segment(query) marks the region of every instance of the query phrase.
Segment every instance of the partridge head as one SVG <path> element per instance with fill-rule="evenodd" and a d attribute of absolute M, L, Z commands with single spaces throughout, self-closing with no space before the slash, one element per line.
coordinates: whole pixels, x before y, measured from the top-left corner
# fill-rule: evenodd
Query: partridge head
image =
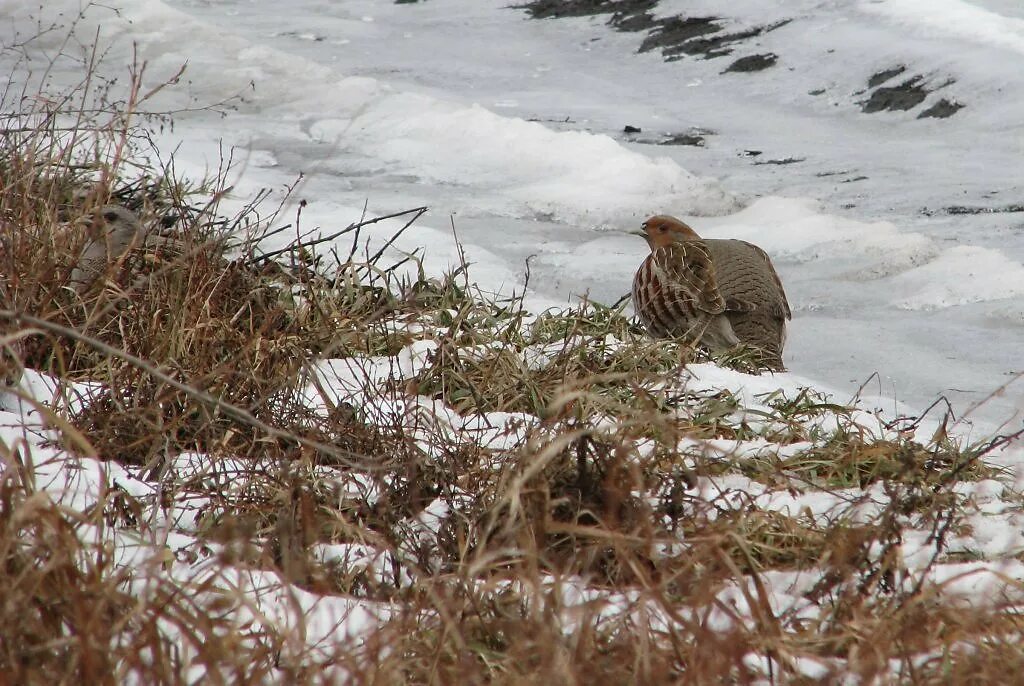
<path fill-rule="evenodd" d="M 86 288 L 113 265 L 122 260 L 132 248 L 142 247 L 146 238 L 146 231 L 136 215 L 130 210 L 120 205 L 109 204 L 101 207 L 92 213 L 88 230 L 88 240 L 71 275 L 71 281 L 78 290 Z"/>
<path fill-rule="evenodd" d="M 791 318 L 791 311 L 780 280 L 767 254 L 760 248 L 742 240 L 722 239 L 703 239 L 687 224 L 671 216 L 657 215 L 644 222 L 638 234 L 647 240 L 651 251 L 636 273 L 633 284 L 633 302 L 637 313 L 650 335 L 660 338 L 675 336 L 718 352 L 742 344 L 761 350 L 766 368 L 783 370 L 782 354 L 786 333 L 786 320 Z"/>

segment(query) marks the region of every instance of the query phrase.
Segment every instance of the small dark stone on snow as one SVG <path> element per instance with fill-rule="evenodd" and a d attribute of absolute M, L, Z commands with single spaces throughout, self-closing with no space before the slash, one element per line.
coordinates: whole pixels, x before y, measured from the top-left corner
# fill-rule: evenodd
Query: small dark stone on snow
<path fill-rule="evenodd" d="M 643 129 L 630 125 L 626 125 L 623 130 L 624 133 L 630 134 L 641 133 Z"/>

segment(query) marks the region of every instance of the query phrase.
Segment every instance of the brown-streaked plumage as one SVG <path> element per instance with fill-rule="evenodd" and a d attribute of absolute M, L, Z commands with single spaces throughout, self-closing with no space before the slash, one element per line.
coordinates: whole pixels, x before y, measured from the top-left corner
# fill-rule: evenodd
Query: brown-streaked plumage
<path fill-rule="evenodd" d="M 647 240 L 652 252 L 638 268 L 633 284 L 633 302 L 637 313 L 650 335 L 657 337 L 680 337 L 692 344 L 700 343 L 713 351 L 725 350 L 742 343 L 762 350 L 764 367 L 775 370 L 783 370 L 782 354 L 786 333 L 786 322 L 792 315 L 782 284 L 767 254 L 760 248 L 746 241 L 731 239 L 701 239 L 695 231 L 682 221 L 668 215 L 656 215 L 643 223 L 641 232 L 635 232 Z"/>

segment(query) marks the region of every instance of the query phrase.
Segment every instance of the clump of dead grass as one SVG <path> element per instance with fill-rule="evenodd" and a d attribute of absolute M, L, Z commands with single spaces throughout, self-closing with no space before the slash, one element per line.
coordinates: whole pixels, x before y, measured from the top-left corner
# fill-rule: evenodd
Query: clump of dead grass
<path fill-rule="evenodd" d="M 111 683 L 130 680 L 181 684 L 204 672 L 215 681 L 253 682 L 268 678 L 282 645 L 274 633 L 254 626 L 245 631 L 234 618 L 240 603 L 226 594 L 218 604 L 203 596 L 204 584 L 181 583 L 146 572 L 170 562 L 153 558 L 140 565 L 123 565 L 116 554 L 120 547 L 107 535 L 116 524 L 128 522 L 137 529 L 139 512 L 116 489 L 103 492 L 88 513 L 75 512 L 33 488 L 31 454 L 25 446 L 0 446 L 0 455 L 5 467 L 0 480 L 0 578 L 4 587 L 0 649 L 0 667 L 13 683 L 61 682 L 73 679 L 91 683 Z M 227 653 L 236 656 L 230 661 L 222 659 Z"/>

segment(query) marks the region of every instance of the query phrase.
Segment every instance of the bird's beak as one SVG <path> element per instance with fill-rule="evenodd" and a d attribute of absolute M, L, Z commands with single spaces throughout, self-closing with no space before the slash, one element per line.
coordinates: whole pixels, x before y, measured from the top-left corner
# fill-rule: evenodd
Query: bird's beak
<path fill-rule="evenodd" d="M 82 227 L 82 231 L 90 238 L 94 238 L 99 235 L 101 225 L 97 216 L 90 212 L 76 217 L 71 222 L 72 225 Z"/>

